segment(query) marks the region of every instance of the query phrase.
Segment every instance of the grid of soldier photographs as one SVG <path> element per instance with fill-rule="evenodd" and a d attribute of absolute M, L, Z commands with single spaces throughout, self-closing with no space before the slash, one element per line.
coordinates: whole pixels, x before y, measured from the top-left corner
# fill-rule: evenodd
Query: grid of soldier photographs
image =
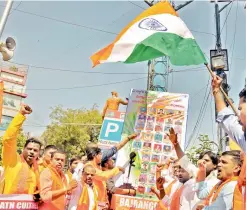
<path fill-rule="evenodd" d="M 135 126 L 135 132 L 139 133 L 139 136 L 133 141 L 132 146 L 133 149 L 141 154 L 141 173 L 139 177 L 138 188 L 140 188 L 143 192 L 148 193 L 150 189 L 155 183 L 155 179 L 156 167 L 157 163 L 163 162 L 169 157 L 174 155 L 173 146 L 169 139 L 168 133 L 170 128 L 173 127 L 175 131 L 178 135 L 178 140 L 180 141 L 182 133 L 182 127 L 184 119 L 184 112 L 180 111 L 163 109 L 164 108 L 155 108 L 139 107 L 138 112 L 136 119 Z"/>

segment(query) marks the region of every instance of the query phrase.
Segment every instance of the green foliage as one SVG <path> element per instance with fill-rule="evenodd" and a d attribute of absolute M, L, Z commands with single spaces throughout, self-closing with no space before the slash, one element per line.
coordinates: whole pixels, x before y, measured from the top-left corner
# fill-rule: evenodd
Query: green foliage
<path fill-rule="evenodd" d="M 192 162 L 193 164 L 197 165 L 197 163 L 200 153 L 207 151 L 213 151 L 218 150 L 217 146 L 215 145 L 217 144 L 212 141 L 210 141 L 208 135 L 200 135 L 198 138 L 199 143 L 198 147 L 192 146 L 189 150 L 185 152 L 188 157 Z"/>
<path fill-rule="evenodd" d="M 95 105 L 89 110 L 84 108 L 78 109 L 65 109 L 61 106 L 56 106 L 54 109 L 53 107 L 50 116 L 51 123 L 46 129 L 42 136 L 43 141 L 45 146 L 49 144 L 53 144 L 62 149 L 66 152 L 69 157 L 76 155 L 81 156 L 84 154 L 85 147 L 88 142 L 97 142 L 100 131 L 101 126 L 89 125 L 83 125 L 86 124 L 101 124 L 102 122 L 101 116 L 99 111 Z"/>
<path fill-rule="evenodd" d="M 27 139 L 23 132 L 21 131 L 17 138 L 17 151 L 20 155 L 22 153 L 25 143 Z M 1 135 L 0 139 L 1 143 L 0 144 L 0 152 L 1 150 L 0 155 L 0 161 L 2 161 L 2 145 L 3 147 L 2 142 L 2 138 L 3 138 Z"/>

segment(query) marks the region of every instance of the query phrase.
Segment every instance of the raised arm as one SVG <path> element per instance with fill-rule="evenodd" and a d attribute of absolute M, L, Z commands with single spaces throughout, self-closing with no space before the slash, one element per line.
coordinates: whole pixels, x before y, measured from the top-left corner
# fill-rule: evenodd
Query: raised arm
<path fill-rule="evenodd" d="M 212 80 L 212 89 L 215 100 L 216 108 L 217 112 L 219 112 L 223 110 L 223 109 L 227 107 L 226 106 L 225 102 L 224 97 L 220 89 L 222 81 L 223 81 L 222 78 L 216 75 L 215 74 Z"/>
<path fill-rule="evenodd" d="M 16 164 L 17 160 L 17 137 L 20 132 L 20 130 L 26 118 L 25 116 L 26 114 L 30 114 L 32 111 L 32 109 L 28 106 L 23 104 L 21 107 L 20 111 L 14 118 L 8 127 L 3 137 L 3 145 L 2 150 L 3 166 L 12 165 L 12 166 Z"/>
<path fill-rule="evenodd" d="M 220 90 L 220 87 L 222 82 L 222 78 L 219 78 L 221 77 L 215 75 L 213 78 L 212 83 L 212 89 L 215 100 L 216 107 L 217 111 L 217 122 L 221 125 L 225 132 L 226 133 L 228 134 L 230 138 L 237 142 L 241 148 L 246 152 L 246 148 L 245 135 L 241 125 L 238 118 L 231 109 L 226 106 L 223 94 Z"/>
<path fill-rule="evenodd" d="M 121 99 L 120 98 L 119 103 L 123 105 L 128 105 L 128 101 L 125 101 Z"/>
<path fill-rule="evenodd" d="M 175 129 L 171 128 L 169 138 L 173 145 L 176 152 L 177 156 L 180 161 L 179 161 L 182 168 L 184 169 L 195 178 L 198 172 L 198 171 L 197 167 L 193 165 L 193 164 L 189 159 L 186 154 L 185 155 L 179 144 L 177 139 L 177 135 L 174 130 Z"/>
<path fill-rule="evenodd" d="M 116 145 L 117 151 L 124 147 L 128 142 L 136 138 L 138 134 L 134 134 L 136 133 L 132 134 L 125 138 L 118 144 Z"/>
<path fill-rule="evenodd" d="M 169 135 L 168 133 L 169 138 L 173 145 L 175 150 L 179 160 L 180 159 L 184 156 L 184 153 L 180 146 L 178 142 L 178 138 L 176 133 L 175 132 L 173 128 L 172 127 L 169 131 Z"/>
<path fill-rule="evenodd" d="M 94 179 L 101 181 L 106 181 L 110 178 L 114 177 L 115 176 L 122 170 L 121 167 L 116 167 L 112 169 L 107 171 L 102 171 L 98 169 L 96 169 L 96 176 L 95 174 Z"/>

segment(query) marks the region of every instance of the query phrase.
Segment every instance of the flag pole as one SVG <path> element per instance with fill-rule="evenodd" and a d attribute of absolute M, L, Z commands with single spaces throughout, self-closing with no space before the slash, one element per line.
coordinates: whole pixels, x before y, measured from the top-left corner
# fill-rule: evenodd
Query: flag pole
<path fill-rule="evenodd" d="M 232 102 L 228 96 L 223 89 L 222 86 L 220 86 L 220 90 L 225 98 L 227 102 L 231 107 L 237 117 L 239 117 L 238 112 L 234 106 Z M 214 73 L 213 72 L 207 63 L 205 63 L 205 65 L 207 68 L 211 76 L 214 77 Z"/>

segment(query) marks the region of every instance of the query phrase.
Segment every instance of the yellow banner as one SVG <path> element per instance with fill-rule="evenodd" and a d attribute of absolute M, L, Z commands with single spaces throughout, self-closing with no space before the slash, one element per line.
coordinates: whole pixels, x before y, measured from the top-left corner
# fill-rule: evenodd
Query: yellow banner
<path fill-rule="evenodd" d="M 116 210 L 132 210 L 130 209 L 139 210 L 156 210 L 156 208 L 158 204 L 158 200 L 150 199 L 135 197 L 120 195 L 115 195 L 117 194 L 113 195 L 111 205 L 111 209 Z"/>

